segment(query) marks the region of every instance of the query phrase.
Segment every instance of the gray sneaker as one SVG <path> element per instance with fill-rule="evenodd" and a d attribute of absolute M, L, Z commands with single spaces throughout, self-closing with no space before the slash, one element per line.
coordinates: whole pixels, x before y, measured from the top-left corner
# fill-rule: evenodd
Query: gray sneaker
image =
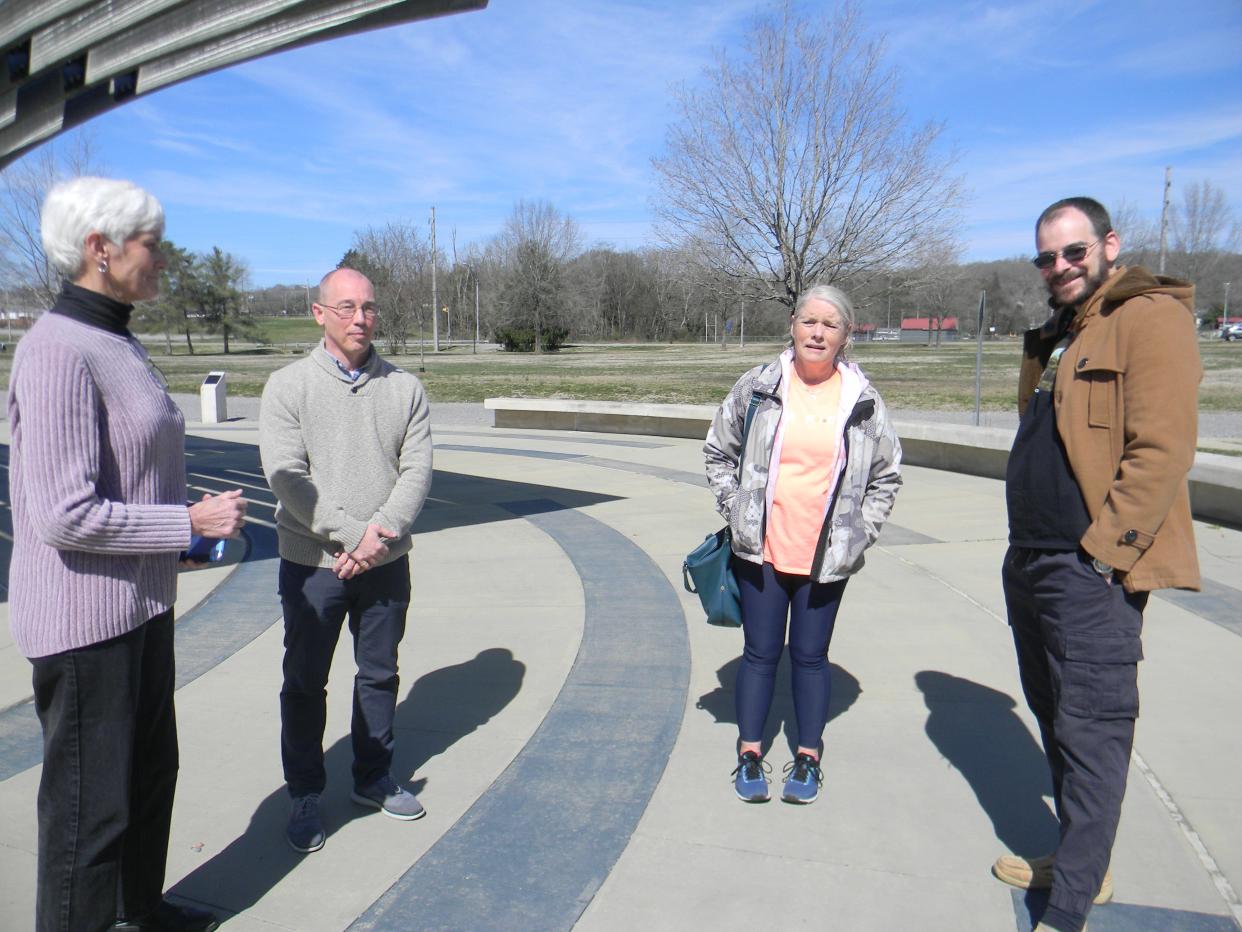
<path fill-rule="evenodd" d="M 392 818 L 405 821 L 415 820 L 424 816 L 426 812 L 415 796 L 399 785 L 391 776 L 386 774 L 369 786 L 361 788 L 354 788 L 350 797 L 358 804 L 375 808 Z"/>
<path fill-rule="evenodd" d="M 324 846 L 326 837 L 319 813 L 319 794 L 311 793 L 294 799 L 286 833 L 290 845 L 297 851 L 304 853 L 316 852 Z"/>

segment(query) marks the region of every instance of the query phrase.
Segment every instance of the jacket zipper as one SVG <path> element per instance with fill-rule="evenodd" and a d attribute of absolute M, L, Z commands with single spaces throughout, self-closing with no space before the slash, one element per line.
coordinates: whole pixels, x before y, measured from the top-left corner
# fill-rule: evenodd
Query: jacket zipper
<path fill-rule="evenodd" d="M 782 406 L 781 400 L 776 393 L 754 387 L 751 394 L 768 399 L 778 406 Z M 762 543 L 766 538 L 767 504 L 766 490 L 765 489 L 763 515 L 762 513 L 759 539 L 760 543 L 760 552 L 762 555 Z M 771 463 L 771 450 L 768 450 L 768 459 L 764 467 L 770 477 Z M 759 407 L 756 408 L 754 417 L 758 417 L 760 412 Z M 743 461 L 747 450 L 742 449 Z"/>
<path fill-rule="evenodd" d="M 813 582 L 817 581 L 825 560 L 831 533 L 831 525 L 843 480 L 849 471 L 850 429 L 861 422 L 861 409 L 869 403 L 874 414 L 874 400 L 857 401 L 842 431 L 842 442 L 845 452 L 845 466 L 840 477 L 835 485 L 833 493 L 820 534 L 809 578 Z"/>

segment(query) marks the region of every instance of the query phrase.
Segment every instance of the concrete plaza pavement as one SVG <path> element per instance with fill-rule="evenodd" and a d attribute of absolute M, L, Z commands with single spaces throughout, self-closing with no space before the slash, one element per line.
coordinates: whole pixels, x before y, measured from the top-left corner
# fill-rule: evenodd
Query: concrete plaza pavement
<path fill-rule="evenodd" d="M 720 524 L 703 480 L 699 441 L 435 423 L 436 477 L 412 553 L 413 602 L 402 652 L 396 776 L 411 783 L 429 814 L 413 824 L 390 820 L 349 801 L 350 652 L 343 643 L 329 685 L 327 845 L 312 856 L 296 855 L 282 837 L 288 806 L 280 773 L 278 705 L 282 635 L 275 584 L 271 499 L 258 468 L 255 422 L 244 419 L 217 427 L 189 426 L 190 482 L 203 490 L 242 486 L 252 503 L 247 545 L 233 547 L 230 566 L 183 575 L 178 627 L 178 709 L 182 762 L 167 871 L 172 896 L 216 909 L 236 932 L 360 929 L 575 929 L 800 928 L 963 930 L 1029 929 L 1037 905 L 991 878 L 988 867 L 1003 851 L 1043 854 L 1056 843 L 1046 768 L 1018 684 L 998 576 L 1005 538 L 1003 486 L 995 481 L 908 466 L 890 525 L 847 590 L 830 653 L 835 681 L 822 796 L 813 806 L 743 805 L 731 793 L 735 726 L 732 690 L 741 648 L 740 631 L 710 628 L 680 581 L 683 554 Z M 1141 682 L 1143 709 L 1113 867 L 1117 901 L 1092 912 L 1091 930 L 1236 929 L 1242 883 L 1242 599 L 1242 532 L 1199 523 L 1196 528 L 1207 589 L 1202 596 L 1158 593 L 1147 607 Z M 13 649 L 5 623 L 0 632 L 0 929 L 32 927 L 36 843 L 37 725 L 29 711 L 29 666 Z M 783 671 L 769 729 L 775 788 L 789 754 L 790 705 Z"/>

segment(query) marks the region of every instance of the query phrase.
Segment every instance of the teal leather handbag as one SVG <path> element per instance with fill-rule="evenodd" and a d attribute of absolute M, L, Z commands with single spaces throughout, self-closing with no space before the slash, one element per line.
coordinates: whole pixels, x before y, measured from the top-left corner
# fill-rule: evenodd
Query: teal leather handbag
<path fill-rule="evenodd" d="M 732 567 L 731 531 L 727 525 L 713 534 L 708 535 L 702 543 L 688 554 L 683 562 L 683 584 L 686 590 L 698 595 L 709 624 L 734 627 L 742 626 L 739 588 Z M 739 472 L 751 423 L 759 402 L 753 391 L 745 418 L 738 466 Z"/>
<path fill-rule="evenodd" d="M 726 526 L 715 533 L 707 536 L 703 543 L 688 554 L 683 563 L 683 583 L 687 591 L 697 594 L 710 624 L 735 627 L 741 625 L 740 593 L 731 565 L 732 556 L 730 528 Z"/>

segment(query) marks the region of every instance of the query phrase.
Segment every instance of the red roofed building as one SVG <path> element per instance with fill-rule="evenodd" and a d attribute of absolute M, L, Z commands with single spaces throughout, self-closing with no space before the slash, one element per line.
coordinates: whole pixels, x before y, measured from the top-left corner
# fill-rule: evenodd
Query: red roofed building
<path fill-rule="evenodd" d="M 958 320 L 955 316 L 939 317 L 915 317 L 903 319 L 901 323 L 901 341 L 909 343 L 927 343 L 930 329 L 932 342 L 937 339 L 936 330 L 940 330 L 939 339 L 944 340 L 956 340 L 958 336 Z"/>

